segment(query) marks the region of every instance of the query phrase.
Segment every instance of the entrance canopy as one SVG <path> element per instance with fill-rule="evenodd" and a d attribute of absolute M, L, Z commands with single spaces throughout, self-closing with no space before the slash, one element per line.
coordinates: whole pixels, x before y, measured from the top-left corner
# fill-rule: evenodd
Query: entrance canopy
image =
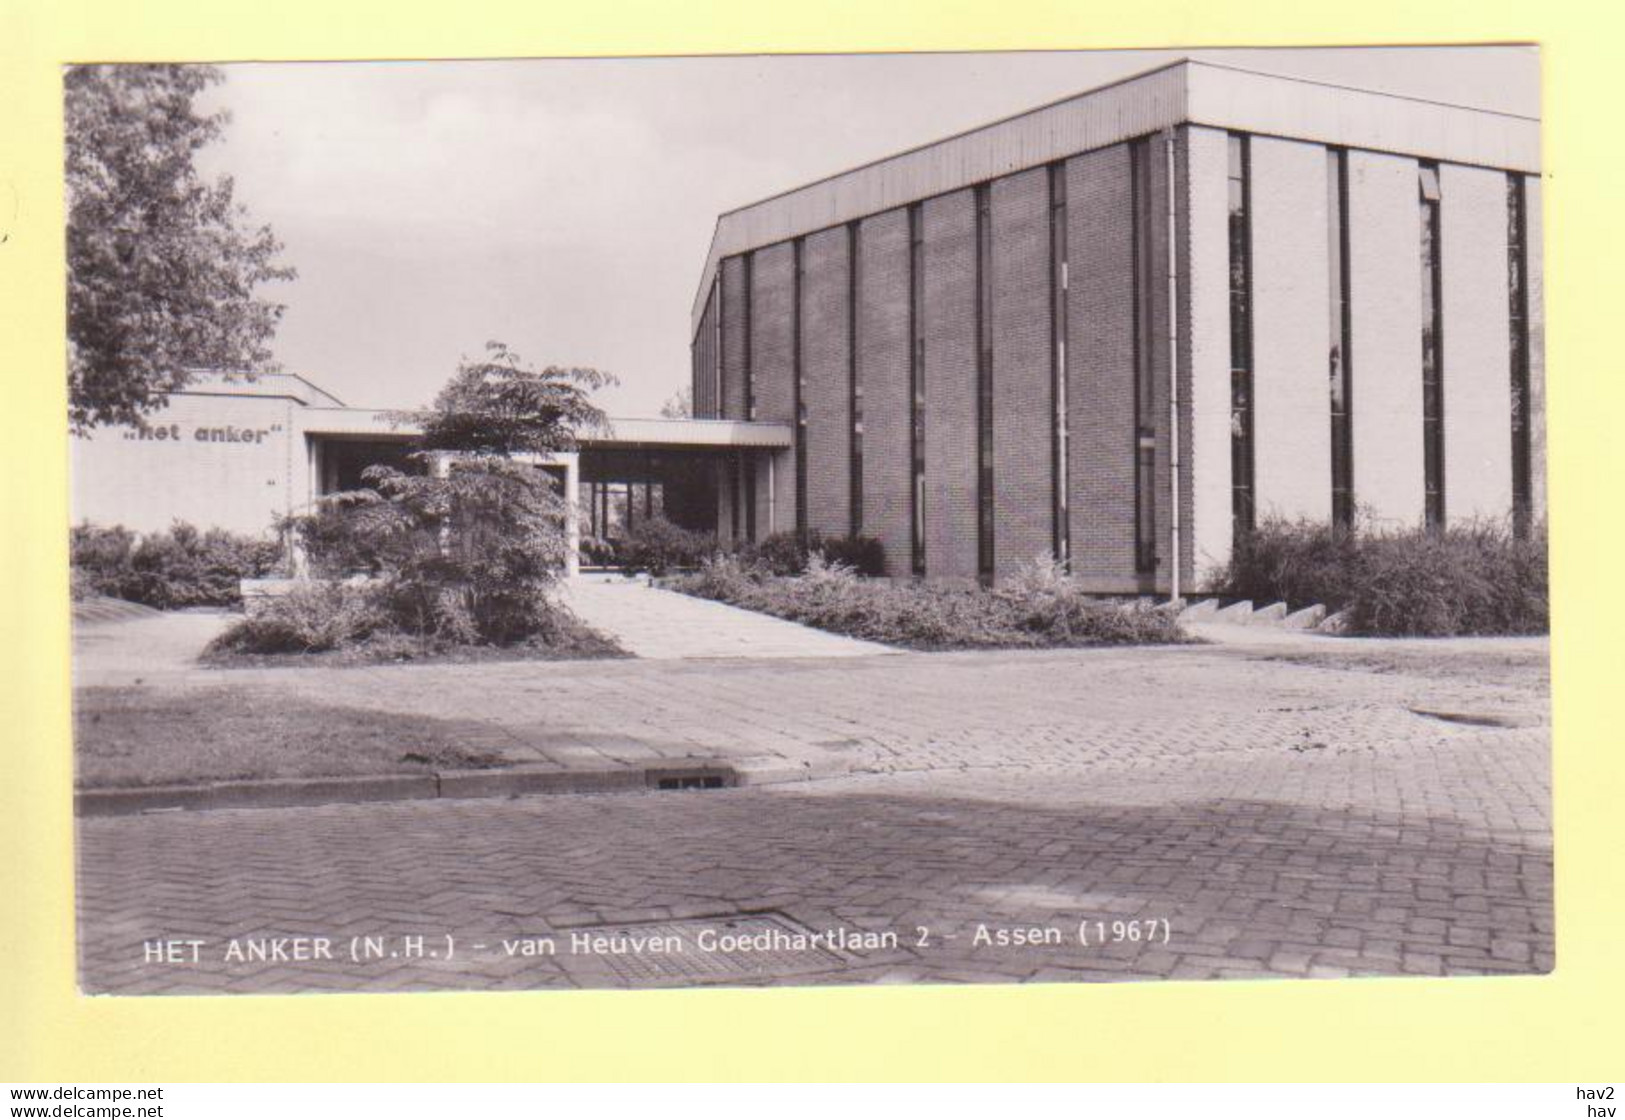
<path fill-rule="evenodd" d="M 578 451 L 552 456 L 540 464 L 559 476 L 572 509 L 570 532 L 578 550 L 591 557 L 609 549 L 643 520 L 658 516 L 697 532 L 717 531 L 718 480 L 745 463 L 791 449 L 793 434 L 789 424 L 706 419 L 616 418 L 599 430 L 578 435 Z M 373 464 L 403 466 L 406 446 L 417 433 L 382 411 L 335 407 L 312 407 L 298 411 L 305 447 L 310 505 L 324 496 L 360 485 L 362 471 Z"/>

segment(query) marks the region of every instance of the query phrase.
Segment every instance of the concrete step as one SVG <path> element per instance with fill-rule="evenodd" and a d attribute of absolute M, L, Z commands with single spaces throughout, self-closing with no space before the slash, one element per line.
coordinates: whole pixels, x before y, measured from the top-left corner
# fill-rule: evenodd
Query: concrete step
<path fill-rule="evenodd" d="M 1261 624 L 1272 625 L 1280 623 L 1288 614 L 1287 604 L 1278 601 L 1262 608 L 1253 611 L 1247 620 L 1251 624 Z"/>
<path fill-rule="evenodd" d="M 1211 621 L 1230 623 L 1244 623 L 1250 620 L 1253 613 L 1253 603 L 1249 600 L 1243 600 L 1218 609 L 1211 617 Z"/>
<path fill-rule="evenodd" d="M 1210 620 L 1219 609 L 1218 599 L 1208 598 L 1196 602 L 1185 607 L 1178 615 L 1178 621 L 1185 623 L 1205 621 Z"/>
<path fill-rule="evenodd" d="M 1326 608 L 1320 604 L 1315 604 L 1287 614 L 1279 623 L 1283 628 L 1292 629 L 1311 629 L 1317 627 L 1327 616 Z"/>
<path fill-rule="evenodd" d="M 1333 634 L 1340 634 L 1346 632 L 1348 621 L 1348 611 L 1340 611 L 1330 615 L 1321 621 L 1316 627 L 1317 632 Z"/>

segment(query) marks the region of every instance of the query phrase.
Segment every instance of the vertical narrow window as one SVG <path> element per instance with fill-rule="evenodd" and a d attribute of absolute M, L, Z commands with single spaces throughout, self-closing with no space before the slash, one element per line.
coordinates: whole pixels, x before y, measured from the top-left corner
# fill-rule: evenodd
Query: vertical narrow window
<path fill-rule="evenodd" d="M 863 496 L 863 390 L 859 354 L 860 337 L 858 320 L 862 274 L 860 227 L 858 221 L 847 224 L 849 271 L 847 293 L 848 361 L 850 433 L 850 533 L 855 536 L 862 533 L 864 521 Z"/>
<path fill-rule="evenodd" d="M 757 464 L 754 457 L 748 455 L 741 458 L 741 468 L 746 539 L 752 541 L 757 540 Z"/>
<path fill-rule="evenodd" d="M 1228 209 L 1231 391 L 1230 398 L 1233 532 L 1237 538 L 1253 530 L 1255 519 L 1254 487 L 1251 260 L 1250 199 L 1250 154 L 1247 136 L 1231 134 L 1228 139 Z"/>
<path fill-rule="evenodd" d="M 1437 164 L 1424 163 L 1419 166 L 1419 188 L 1421 252 L 1422 364 L 1425 519 L 1429 528 L 1441 528 L 1446 521 L 1445 503 L 1443 345 L 1440 244 L 1440 191 Z"/>
<path fill-rule="evenodd" d="M 994 480 L 993 312 L 992 229 L 989 186 L 984 184 L 975 188 L 977 383 L 977 495 L 978 519 L 978 574 L 984 580 L 991 580 L 995 567 Z"/>
<path fill-rule="evenodd" d="M 743 399 L 743 420 L 756 420 L 753 360 L 753 254 L 744 254 L 743 259 L 743 302 L 742 311 L 743 333 L 743 364 L 742 377 Z"/>
<path fill-rule="evenodd" d="M 910 427 L 912 571 L 914 575 L 924 575 L 926 570 L 925 501 L 925 336 L 923 316 L 924 290 L 924 248 L 922 207 L 917 203 L 909 207 L 910 251 L 910 383 L 911 417 Z"/>
<path fill-rule="evenodd" d="M 803 354 L 803 314 L 802 303 L 805 290 L 804 275 L 805 256 L 803 239 L 793 240 L 792 301 L 792 364 L 793 410 L 795 419 L 794 468 L 794 522 L 797 533 L 804 536 L 808 530 L 807 485 L 806 471 L 807 463 L 808 414 L 805 396 L 806 387 Z"/>
<path fill-rule="evenodd" d="M 1070 541 L 1068 506 L 1069 436 L 1067 402 L 1067 296 L 1069 284 L 1067 222 L 1066 167 L 1063 162 L 1049 168 L 1052 327 L 1051 350 L 1052 361 L 1051 382 L 1053 409 L 1052 425 L 1053 531 L 1053 552 L 1058 562 L 1065 564 L 1069 561 Z"/>
<path fill-rule="evenodd" d="M 1349 230 L 1346 150 L 1327 149 L 1328 250 L 1328 313 L 1329 333 L 1328 366 L 1330 410 L 1331 488 L 1333 524 L 1346 528 L 1353 524 L 1355 507 L 1353 485 L 1351 310 L 1349 291 Z"/>
<path fill-rule="evenodd" d="M 1511 380 L 1512 510 L 1515 530 L 1519 536 L 1527 535 L 1533 515 L 1529 335 L 1528 330 L 1528 292 L 1527 201 L 1524 176 L 1510 172 L 1507 177 L 1507 220 L 1510 372 Z"/>
<path fill-rule="evenodd" d="M 1156 565 L 1155 494 L 1156 449 L 1152 332 L 1152 203 L 1150 187 L 1151 146 L 1148 138 L 1131 143 L 1132 278 L 1133 282 L 1134 365 L 1136 570 L 1143 573 L 1154 571 Z"/>

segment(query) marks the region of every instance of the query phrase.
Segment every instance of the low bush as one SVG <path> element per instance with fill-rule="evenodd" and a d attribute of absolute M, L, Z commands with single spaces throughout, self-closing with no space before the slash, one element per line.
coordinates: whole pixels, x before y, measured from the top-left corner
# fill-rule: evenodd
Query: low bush
<path fill-rule="evenodd" d="M 259 578 L 273 574 L 282 568 L 283 550 L 278 540 L 232 533 L 218 529 L 203 531 L 179 520 L 167 531 L 140 536 L 122 527 L 76 526 L 70 532 L 70 554 L 76 594 L 102 594 L 167 610 L 197 606 L 233 606 L 241 602 L 239 583 L 243 578 Z"/>
<path fill-rule="evenodd" d="M 603 657 L 623 654 L 615 643 L 590 628 L 564 606 L 547 598 L 529 611 L 526 634 L 505 644 L 479 643 L 442 630 L 416 628 L 423 622 L 410 598 L 386 581 L 357 582 L 311 581 L 297 585 L 224 630 L 207 648 L 204 660 L 217 664 L 239 664 L 277 655 L 335 653 L 360 662 L 411 660 L 505 650 L 522 654 L 555 657 Z"/>
<path fill-rule="evenodd" d="M 1088 595 L 1056 565 L 1037 565 L 996 588 L 960 588 L 927 583 L 899 583 L 861 579 L 853 567 L 829 561 L 815 552 L 801 576 L 776 575 L 769 566 L 726 556 L 706 561 L 696 573 L 673 578 L 667 585 L 681 592 L 728 603 L 852 637 L 920 649 L 1035 648 L 1115 644 L 1157 644 L 1187 641 L 1171 611 L 1146 605 L 1102 600 Z"/>
<path fill-rule="evenodd" d="M 748 564 L 764 568 L 773 575 L 786 576 L 798 575 L 806 571 L 812 556 L 820 555 L 826 560 L 852 568 L 858 575 L 879 576 L 884 574 L 884 552 L 880 541 L 876 538 L 861 535 L 841 536 L 826 536 L 817 529 L 802 531 L 781 531 L 770 535 L 759 542 L 740 545 L 735 552 Z"/>
<path fill-rule="evenodd" d="M 712 535 L 688 530 L 659 517 L 639 521 L 618 546 L 616 562 L 628 576 L 641 571 L 660 577 L 675 568 L 694 568 L 717 550 L 717 543 Z"/>
<path fill-rule="evenodd" d="M 301 583 L 284 594 L 272 599 L 253 613 L 233 624 L 211 643 L 208 654 L 228 652 L 266 654 L 323 652 L 367 638 L 389 626 L 388 612 L 376 587 L 323 582 Z"/>
<path fill-rule="evenodd" d="M 1347 529 L 1309 521 L 1269 521 L 1238 542 L 1223 578 L 1222 595 L 1261 603 L 1283 601 L 1294 607 L 1320 603 L 1330 611 L 1346 611 L 1347 632 L 1361 635 L 1424 636 L 1534 634 L 1547 632 L 1549 621 L 1545 526 L 1520 537 L 1505 520 L 1459 522 L 1441 531 L 1380 529 L 1367 522 Z"/>
<path fill-rule="evenodd" d="M 858 534 L 824 538 L 815 545 L 813 551 L 821 553 L 826 560 L 852 568 L 858 575 L 877 577 L 885 574 L 883 545 L 878 538 Z"/>

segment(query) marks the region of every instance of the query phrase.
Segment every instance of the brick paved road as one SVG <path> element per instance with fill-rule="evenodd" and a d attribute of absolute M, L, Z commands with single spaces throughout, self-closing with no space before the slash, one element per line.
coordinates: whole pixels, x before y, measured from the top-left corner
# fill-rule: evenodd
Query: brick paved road
<path fill-rule="evenodd" d="M 596 684 L 564 673 L 550 683 L 565 712 L 583 711 L 589 694 L 638 720 L 773 735 L 851 755 L 860 772 L 830 781 L 724 791 L 166 814 L 81 821 L 82 960 L 86 989 L 127 993 L 582 986 L 635 983 L 1033 980 L 1530 972 L 1552 967 L 1549 739 L 1539 643 L 1466 643 L 1444 658 L 1415 643 L 1340 643 L 1286 661 L 1229 649 L 1007 655 L 916 655 L 687 670 L 674 663 L 610 663 Z M 692 951 L 697 928 L 727 932 L 729 921 L 813 930 L 896 931 L 898 945 L 724 956 Z M 600 925 L 642 936 L 689 918 L 680 952 L 619 957 L 572 953 L 571 930 Z M 328 936 L 335 961 L 223 961 L 231 938 Z M 409 670 L 355 677 L 357 702 L 413 704 Z M 977 928 L 1054 927 L 1067 944 L 1017 947 L 974 944 Z M 144 964 L 143 941 L 159 937 L 203 939 L 200 964 Z M 1082 921 L 1146 923 L 1120 929 L 1156 939 L 1078 946 Z M 552 936 L 554 956 L 509 956 L 501 941 Z M 355 937 L 376 937 L 385 955 L 356 964 L 342 958 Z M 770 678 L 777 703 L 769 710 L 750 698 Z"/>

